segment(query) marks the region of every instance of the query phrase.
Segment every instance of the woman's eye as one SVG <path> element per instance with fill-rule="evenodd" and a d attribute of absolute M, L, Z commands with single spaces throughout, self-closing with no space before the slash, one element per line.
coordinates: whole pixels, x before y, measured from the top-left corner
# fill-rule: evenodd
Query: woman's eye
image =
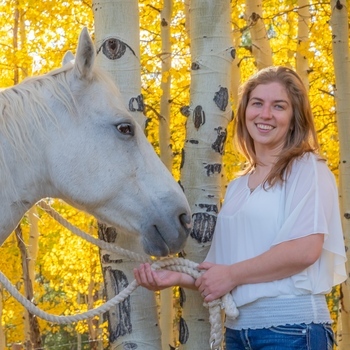
<path fill-rule="evenodd" d="M 117 125 L 116 124 L 116 128 L 121 134 L 128 135 L 134 135 L 134 129 L 132 124 L 126 123 L 121 123 Z"/>

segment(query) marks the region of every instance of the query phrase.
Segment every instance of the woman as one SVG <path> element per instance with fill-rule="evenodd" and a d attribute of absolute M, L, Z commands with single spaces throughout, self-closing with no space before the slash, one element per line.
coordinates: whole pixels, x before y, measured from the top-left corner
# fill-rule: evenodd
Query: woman
<path fill-rule="evenodd" d="M 240 314 L 236 319 L 226 318 L 226 350 L 250 349 L 279 350 L 295 349 L 322 350 L 332 349 L 334 339 L 325 296 L 333 286 L 342 282 L 346 279 L 344 246 L 340 218 L 336 183 L 332 174 L 317 153 L 319 147 L 306 90 L 297 74 L 287 67 L 269 67 L 258 72 L 242 86 L 235 124 L 235 138 L 239 149 L 247 159 L 247 166 L 242 175 L 230 183 L 226 193 L 224 204 L 219 214 L 212 244 L 205 261 L 198 266 L 205 272 L 195 281 L 187 275 L 168 271 L 151 271 L 150 265 L 141 265 L 134 273 L 139 284 L 153 290 L 161 289 L 174 285 L 198 289 L 205 301 L 209 302 L 231 292 Z"/>

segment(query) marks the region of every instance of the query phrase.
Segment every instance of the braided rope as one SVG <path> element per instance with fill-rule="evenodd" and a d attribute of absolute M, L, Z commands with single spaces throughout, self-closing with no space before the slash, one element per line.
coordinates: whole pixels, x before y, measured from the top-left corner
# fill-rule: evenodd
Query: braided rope
<path fill-rule="evenodd" d="M 69 222 L 65 219 L 49 205 L 45 201 L 41 200 L 36 204 L 40 207 L 59 223 L 78 236 L 95 245 L 102 249 L 104 249 L 110 252 L 114 252 L 122 255 L 131 259 L 135 261 L 143 262 L 147 262 L 151 263 L 151 259 L 144 255 L 138 254 L 116 246 L 107 242 L 97 239 L 86 233 L 81 230 Z"/>
<path fill-rule="evenodd" d="M 59 223 L 75 234 L 102 249 L 120 254 L 135 261 L 151 263 L 152 269 L 166 269 L 174 271 L 186 273 L 196 279 L 202 274 L 197 268 L 198 264 L 192 261 L 181 258 L 164 258 L 153 262 L 149 257 L 132 252 L 109 243 L 95 238 L 89 235 L 70 223 L 65 219 L 43 200 L 36 203 L 40 207 Z M 65 324 L 84 320 L 101 314 L 108 311 L 114 306 L 125 300 L 138 286 L 137 280 L 133 280 L 127 287 L 114 297 L 98 307 L 76 315 L 62 316 L 56 316 L 43 311 L 27 299 L 21 295 L 4 274 L 0 270 L 0 283 L 31 313 L 49 322 L 60 324 Z M 226 314 L 234 318 L 238 316 L 238 311 L 230 293 L 221 298 L 208 303 L 202 304 L 209 309 L 209 321 L 211 325 L 210 346 L 210 350 L 219 350 L 223 339 L 223 330 L 221 314 L 221 310 L 224 309 Z"/>

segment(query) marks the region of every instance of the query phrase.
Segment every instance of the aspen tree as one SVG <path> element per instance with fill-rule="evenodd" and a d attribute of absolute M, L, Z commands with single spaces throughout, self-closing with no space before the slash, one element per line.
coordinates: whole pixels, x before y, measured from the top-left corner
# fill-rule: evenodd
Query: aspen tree
<path fill-rule="evenodd" d="M 258 70 L 273 65 L 272 56 L 272 51 L 269 42 L 262 14 L 262 0 L 246 0 L 246 14 L 248 25 L 250 29 L 252 50 L 256 65 Z"/>
<path fill-rule="evenodd" d="M 99 1 L 93 1 L 93 8 L 95 23 L 95 38 L 97 54 L 97 64 L 110 73 L 119 88 L 125 103 L 135 120 L 143 126 L 145 121 L 143 113 L 144 109 L 143 97 L 141 93 L 139 19 L 138 0 Z M 161 349 L 161 341 L 157 313 L 156 301 L 154 293 L 143 288 L 138 288 L 131 296 L 108 312 L 108 322 L 110 349 L 115 349 L 121 346 L 125 348 L 141 348 L 145 350 Z M 123 289 L 134 279 L 133 272 L 136 263 L 117 255 L 102 250 L 100 253 L 107 299 L 111 299 Z M 112 228 L 108 228 L 99 223 L 99 237 L 107 242 L 114 243 L 123 248 L 142 254 L 144 253 L 137 237 L 123 235 Z"/>
<path fill-rule="evenodd" d="M 30 228 L 30 233 L 28 241 L 28 248 L 25 244 L 20 224 L 16 231 L 16 236 L 19 248 L 20 247 L 23 270 L 23 281 L 24 281 L 26 297 L 30 300 L 34 299 L 35 266 L 35 259 L 37 254 L 39 233 L 35 207 L 32 207 L 28 212 L 28 218 L 31 225 Z M 26 35 L 24 21 L 25 18 L 23 8 L 19 5 L 19 1 L 15 1 L 13 34 L 13 47 L 15 52 L 19 52 L 26 44 Z M 24 308 L 24 329 L 25 343 L 30 344 L 35 347 L 41 347 L 42 343 L 38 319 Z M 16 67 L 14 74 L 14 85 L 20 83 L 19 67 Z M 28 71 L 23 64 L 22 69 L 23 78 L 28 77 Z"/>
<path fill-rule="evenodd" d="M 233 116 L 229 100 L 231 85 L 231 66 L 234 52 L 232 37 L 230 0 L 213 1 L 209 0 L 191 0 L 189 11 L 190 24 L 189 28 L 191 44 L 191 71 L 190 106 L 182 107 L 182 113 L 188 117 L 186 127 L 187 134 L 183 154 L 183 164 L 181 172 L 181 184 L 189 201 L 193 215 L 193 227 L 185 249 L 185 257 L 196 262 L 202 262 L 206 255 L 213 236 L 216 220 L 222 198 L 221 180 L 222 176 L 222 156 L 227 134 L 227 126 Z M 183 309 L 179 327 L 180 331 L 179 339 L 183 349 L 200 350 L 209 348 L 210 325 L 208 319 L 208 310 L 203 307 L 203 299 L 197 291 L 181 290 Z"/>
<path fill-rule="evenodd" d="M 331 18 L 332 34 L 332 41 L 334 61 L 335 80 L 336 84 L 335 97 L 340 148 L 340 171 L 339 175 L 340 193 L 340 200 L 345 243 L 347 254 L 347 271 L 349 276 L 350 266 L 350 164 L 350 139 L 349 135 L 350 127 L 350 93 L 349 89 L 350 83 L 349 41 L 348 17 L 349 15 L 347 1 L 331 0 L 332 12 Z M 342 304 L 339 343 L 339 350 L 345 350 L 350 348 L 350 282 L 349 278 L 342 284 L 342 289 L 341 306 Z"/>
<path fill-rule="evenodd" d="M 171 0 L 163 0 L 163 7 L 160 13 L 161 54 L 161 88 L 162 92 L 160 100 L 159 134 L 160 157 L 162 161 L 171 173 L 172 169 L 173 159 L 172 150 L 170 142 L 170 106 L 171 96 L 170 92 L 171 86 L 171 74 L 170 72 L 172 60 L 171 33 L 171 24 L 173 1 Z M 173 288 L 168 288 L 160 292 L 160 304 L 159 321 L 161 332 L 161 337 L 162 349 L 168 349 L 169 345 L 174 343 L 174 331 L 173 326 L 175 313 L 174 311 Z"/>
<path fill-rule="evenodd" d="M 298 0 L 298 35 L 296 57 L 296 70 L 302 80 L 304 84 L 307 89 L 309 88 L 309 81 L 308 77 L 309 67 L 308 57 L 309 45 L 309 25 L 311 16 L 309 9 L 309 0 Z"/>

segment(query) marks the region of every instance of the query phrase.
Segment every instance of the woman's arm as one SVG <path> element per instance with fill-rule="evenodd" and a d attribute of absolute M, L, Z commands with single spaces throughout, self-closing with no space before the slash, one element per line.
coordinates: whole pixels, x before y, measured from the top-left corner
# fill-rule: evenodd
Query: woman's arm
<path fill-rule="evenodd" d="M 139 269 L 134 268 L 134 275 L 136 280 L 138 284 L 150 290 L 156 291 L 159 290 L 174 286 L 180 286 L 185 288 L 196 289 L 195 282 L 194 278 L 187 274 L 174 271 L 164 270 L 152 270 L 150 264 L 146 263 L 140 265 Z"/>
<path fill-rule="evenodd" d="M 256 257 L 231 265 L 219 265 L 206 262 L 199 265 L 200 269 L 206 270 L 204 274 L 198 278 L 195 284 L 198 288 L 199 292 L 204 296 L 206 302 L 212 301 L 226 294 L 239 285 L 268 282 L 285 278 L 293 275 L 302 271 L 311 265 L 320 257 L 322 250 L 324 238 L 324 234 L 314 234 L 301 238 L 284 242 L 272 247 L 266 252 Z"/>

